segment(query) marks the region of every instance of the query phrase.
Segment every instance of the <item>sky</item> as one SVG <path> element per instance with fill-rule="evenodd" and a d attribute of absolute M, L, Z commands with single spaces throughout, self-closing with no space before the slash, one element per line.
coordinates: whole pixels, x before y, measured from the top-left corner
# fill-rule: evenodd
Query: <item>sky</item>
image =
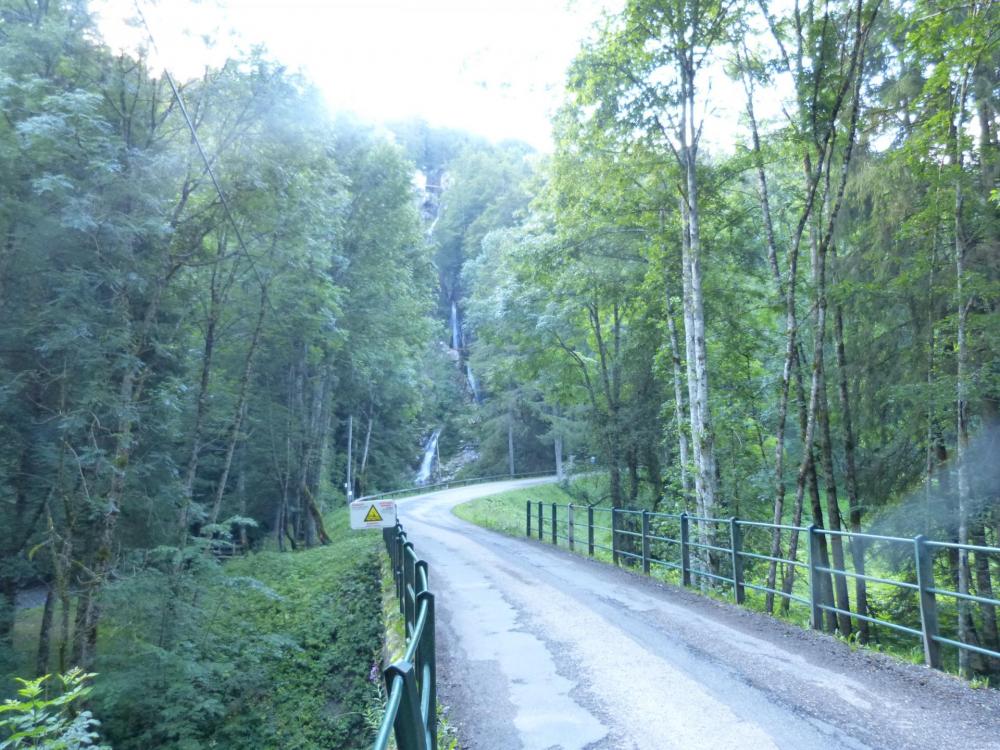
<path fill-rule="evenodd" d="M 433 125 L 467 130 L 495 141 L 510 138 L 523 140 L 543 151 L 551 150 L 550 117 L 562 100 L 565 71 L 604 9 L 619 8 L 617 0 L 253 0 L 138 0 L 156 44 L 152 64 L 167 68 L 178 78 L 196 77 L 207 64 L 220 64 L 239 45 L 264 43 L 274 57 L 295 70 L 301 69 L 322 91 L 331 110 L 350 110 L 373 123 L 418 116 Z M 146 29 L 126 21 L 136 16 L 135 0 L 91 0 L 104 36 L 113 49 L 132 49 L 147 42 Z M 204 37 L 215 38 L 213 48 L 206 48 Z"/>

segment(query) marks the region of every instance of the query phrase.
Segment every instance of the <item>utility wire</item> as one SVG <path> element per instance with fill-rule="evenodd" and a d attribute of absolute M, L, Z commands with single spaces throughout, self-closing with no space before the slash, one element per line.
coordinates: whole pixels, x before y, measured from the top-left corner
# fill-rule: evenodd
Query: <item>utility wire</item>
<path fill-rule="evenodd" d="M 253 272 L 263 292 L 265 301 L 271 306 L 267 292 L 267 288 L 245 243 L 239 226 L 236 222 L 224 193 L 212 167 L 211 162 L 198 136 L 194 123 L 190 117 L 181 94 L 168 69 L 164 66 L 163 73 L 170 87 L 176 102 L 189 130 L 226 215 L 233 228 L 238 244 L 250 263 Z M 134 0 L 134 6 L 145 29 L 150 42 L 157 55 L 161 56 L 160 51 L 138 0 Z"/>

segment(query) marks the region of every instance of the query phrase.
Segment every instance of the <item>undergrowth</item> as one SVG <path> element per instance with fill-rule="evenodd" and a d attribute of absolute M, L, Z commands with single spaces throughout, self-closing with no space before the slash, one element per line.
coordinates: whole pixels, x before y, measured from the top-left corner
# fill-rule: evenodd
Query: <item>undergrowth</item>
<path fill-rule="evenodd" d="M 369 747 L 375 733 L 366 717 L 380 704 L 377 680 L 371 680 L 382 640 L 380 596 L 380 536 L 350 530 L 346 509 L 333 512 L 326 522 L 332 541 L 330 545 L 294 552 L 260 552 L 219 565 L 211 556 L 187 549 L 161 547 L 105 591 L 95 677 L 88 707 L 101 722 L 101 735 L 117 750 L 228 748 L 334 748 L 352 750 Z"/>

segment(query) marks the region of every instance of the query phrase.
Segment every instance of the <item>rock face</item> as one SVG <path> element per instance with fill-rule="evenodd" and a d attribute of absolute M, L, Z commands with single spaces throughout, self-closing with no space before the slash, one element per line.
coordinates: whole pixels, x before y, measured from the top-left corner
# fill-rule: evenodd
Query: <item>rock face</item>
<path fill-rule="evenodd" d="M 454 478 L 458 473 L 462 469 L 466 466 L 474 463 L 479 460 L 480 454 L 472 445 L 463 445 L 457 454 L 439 466 L 438 470 L 441 481 L 448 481 Z"/>
<path fill-rule="evenodd" d="M 427 228 L 427 236 L 430 237 L 440 216 L 441 202 L 441 197 L 446 181 L 446 175 L 442 169 L 436 169 L 426 174 L 418 171 L 416 182 L 418 202 L 421 218 Z"/>

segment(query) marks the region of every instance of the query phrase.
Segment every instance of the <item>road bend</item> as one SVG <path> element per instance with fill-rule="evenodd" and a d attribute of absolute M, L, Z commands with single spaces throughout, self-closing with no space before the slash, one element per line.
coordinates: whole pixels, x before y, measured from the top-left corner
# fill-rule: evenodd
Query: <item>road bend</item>
<path fill-rule="evenodd" d="M 500 535 L 461 521 L 449 512 L 454 505 L 478 497 L 539 482 L 522 480 L 448 490 L 400 501 L 399 516 L 418 554 L 430 563 L 431 588 L 436 596 L 439 697 L 459 733 L 462 747 L 479 750 L 578 750 L 603 748 L 629 750 L 784 748 L 799 750 L 922 748 L 1000 749 L 1000 691 L 972 688 L 955 678 L 868 651 L 853 651 L 844 642 L 537 542 Z"/>

